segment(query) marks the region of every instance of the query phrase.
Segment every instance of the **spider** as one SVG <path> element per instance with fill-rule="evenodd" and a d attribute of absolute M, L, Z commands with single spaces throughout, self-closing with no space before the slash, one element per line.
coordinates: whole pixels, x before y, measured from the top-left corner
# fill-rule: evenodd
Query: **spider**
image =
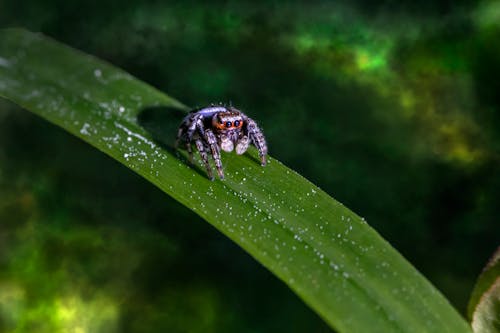
<path fill-rule="evenodd" d="M 211 154 L 215 164 L 219 178 L 223 180 L 224 174 L 220 154 L 220 149 L 229 152 L 235 150 L 238 155 L 243 154 L 248 148 L 250 143 L 254 144 L 258 151 L 261 161 L 262 166 L 266 165 L 267 146 L 266 141 L 262 132 L 254 120 L 248 117 L 241 111 L 231 106 L 216 106 L 213 105 L 192 110 L 183 120 L 180 125 L 175 146 L 177 148 L 180 140 L 184 143 L 188 152 L 190 162 L 193 162 L 192 143 L 194 142 L 207 171 L 208 177 L 212 180 L 214 179 L 208 156 L 209 152 Z"/>

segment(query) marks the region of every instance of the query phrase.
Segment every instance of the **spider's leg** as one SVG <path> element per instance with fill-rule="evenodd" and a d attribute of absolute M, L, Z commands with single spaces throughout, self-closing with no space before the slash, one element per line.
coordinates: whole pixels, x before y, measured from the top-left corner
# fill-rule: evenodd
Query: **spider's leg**
<path fill-rule="evenodd" d="M 178 149 L 179 145 L 180 137 L 182 133 L 181 134 L 182 130 L 180 129 L 179 128 L 179 132 L 177 136 L 174 144 L 174 148 L 177 149 Z"/>
<path fill-rule="evenodd" d="M 186 145 L 192 142 L 194 133 L 198 130 L 202 136 L 204 131 L 202 117 L 201 115 L 187 115 L 184 119 L 179 127 L 175 144 L 175 148 L 177 148 L 182 137 L 186 143 Z"/>
<path fill-rule="evenodd" d="M 207 174 L 210 180 L 214 179 L 211 166 L 210 166 L 208 158 L 208 155 L 205 149 L 204 144 L 201 138 L 199 138 L 195 140 L 196 147 L 201 157 L 207 171 Z M 190 155 L 192 159 L 192 152 Z"/>
<path fill-rule="evenodd" d="M 191 141 L 194 134 L 197 129 L 200 134 L 200 136 L 204 136 L 203 116 L 198 114 L 199 115 L 194 115 L 191 119 L 192 121 L 189 126 L 186 132 L 187 137 L 189 141 Z"/>
<path fill-rule="evenodd" d="M 258 150 L 262 165 L 266 165 L 266 157 L 268 150 L 266 141 L 264 136 L 261 130 L 253 119 L 247 117 L 247 131 L 250 138 L 252 142 Z"/>
<path fill-rule="evenodd" d="M 202 140 L 202 142 L 205 137 L 205 130 L 203 122 L 203 115 L 199 114 L 196 114 L 190 118 L 191 122 L 186 135 L 188 137 L 189 143 L 193 140 L 193 136 L 198 137 L 195 141 L 200 139 Z M 193 158 L 192 154 L 191 147 L 188 148 L 189 158 L 190 162 L 193 163 Z M 213 178 L 211 175 L 211 169 L 209 173 L 211 178 L 212 180 Z M 198 143 L 197 146 L 198 148 Z"/>
<path fill-rule="evenodd" d="M 193 158 L 192 147 L 193 137 L 197 130 L 203 135 L 204 131 L 202 117 L 201 115 L 191 114 L 184 118 L 178 130 L 177 137 L 175 143 L 175 148 L 177 149 L 181 140 L 184 141 L 185 147 L 188 153 L 189 161 L 191 163 L 193 163 Z"/>
<path fill-rule="evenodd" d="M 186 141 L 186 149 L 188 153 L 188 158 L 190 163 L 193 164 L 193 159 L 192 146 L 191 142 Z"/>
<path fill-rule="evenodd" d="M 184 122 L 182 123 L 181 123 L 180 127 L 179 127 L 175 143 L 174 147 L 177 149 L 179 145 L 181 138 L 185 132 L 186 131 L 186 127 Z"/>
<path fill-rule="evenodd" d="M 178 131 L 174 147 L 178 150 L 181 139 L 182 140 L 188 153 L 189 159 L 189 161 L 192 165 L 193 161 L 192 152 L 192 147 L 191 149 L 192 142 L 190 138 L 188 138 L 187 134 L 188 126 L 188 122 L 184 119 L 178 130 Z"/>
<path fill-rule="evenodd" d="M 219 176 L 222 180 L 224 178 L 224 174 L 220 155 L 219 147 L 217 143 L 217 140 L 214 134 L 211 129 L 206 129 L 205 131 L 205 135 L 204 135 L 206 143 L 207 143 L 211 150 L 212 156 L 214 160 L 217 170 Z"/>
<path fill-rule="evenodd" d="M 238 140 L 236 147 L 236 149 L 235 149 L 237 154 L 240 155 L 244 153 L 245 153 L 249 146 L 250 140 L 248 136 L 246 135 L 243 136 L 243 137 Z"/>

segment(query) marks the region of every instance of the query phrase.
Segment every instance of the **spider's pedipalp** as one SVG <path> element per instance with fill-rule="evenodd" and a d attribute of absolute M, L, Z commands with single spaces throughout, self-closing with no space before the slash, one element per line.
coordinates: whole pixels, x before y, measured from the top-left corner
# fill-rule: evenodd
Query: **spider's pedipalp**
<path fill-rule="evenodd" d="M 244 153 L 245 153 L 249 146 L 250 140 L 248 136 L 246 135 L 245 135 L 239 140 L 238 141 L 236 146 L 236 150 L 235 148 L 237 154 L 240 155 Z"/>
<path fill-rule="evenodd" d="M 234 146 L 233 142 L 229 137 L 225 135 L 221 135 L 220 138 L 220 145 L 221 149 L 227 152 L 231 152 L 234 148 Z"/>

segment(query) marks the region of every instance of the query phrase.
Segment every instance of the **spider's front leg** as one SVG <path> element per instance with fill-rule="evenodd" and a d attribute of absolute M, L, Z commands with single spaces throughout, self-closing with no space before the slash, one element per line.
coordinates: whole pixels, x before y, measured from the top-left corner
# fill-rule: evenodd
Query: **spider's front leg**
<path fill-rule="evenodd" d="M 216 137 L 211 129 L 206 129 L 204 135 L 205 140 L 211 150 L 212 156 L 214 160 L 218 174 L 221 179 L 224 179 L 224 174 L 221 160 L 219 148 Z"/>
<path fill-rule="evenodd" d="M 268 150 L 266 141 L 264 136 L 261 130 L 253 119 L 247 117 L 247 130 L 248 136 L 252 142 L 256 147 L 258 149 L 259 155 L 261 159 L 261 165 L 266 165 L 266 158 Z"/>

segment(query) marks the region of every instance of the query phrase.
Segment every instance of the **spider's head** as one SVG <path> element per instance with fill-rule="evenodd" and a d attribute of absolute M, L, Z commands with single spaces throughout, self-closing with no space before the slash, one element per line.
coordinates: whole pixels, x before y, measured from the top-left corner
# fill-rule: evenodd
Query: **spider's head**
<path fill-rule="evenodd" d="M 224 133 L 229 134 L 228 132 L 239 132 L 243 125 L 243 118 L 240 112 L 232 111 L 226 111 L 224 112 L 219 112 L 214 114 L 212 118 L 212 125 L 215 131 L 220 133 Z"/>
<path fill-rule="evenodd" d="M 240 136 L 241 131 L 244 121 L 241 113 L 237 111 L 225 111 L 216 113 L 212 118 L 212 126 L 218 137 L 222 150 L 227 152 L 231 152 L 234 148 Z"/>

